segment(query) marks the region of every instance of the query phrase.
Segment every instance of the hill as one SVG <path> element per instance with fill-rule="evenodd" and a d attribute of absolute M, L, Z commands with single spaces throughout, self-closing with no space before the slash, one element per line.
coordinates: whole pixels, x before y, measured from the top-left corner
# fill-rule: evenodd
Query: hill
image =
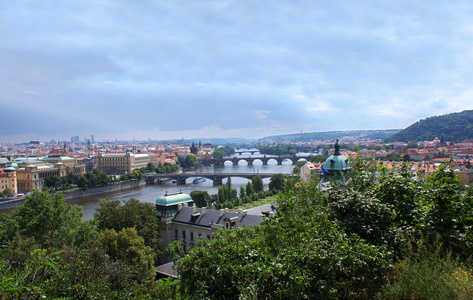
<path fill-rule="evenodd" d="M 393 142 L 428 141 L 443 137 L 445 141 L 460 142 L 464 141 L 466 139 L 473 139 L 473 110 L 466 110 L 458 113 L 454 113 L 422 119 L 397 133 L 384 139 L 385 142 Z"/>
<path fill-rule="evenodd" d="M 356 137 L 356 138 L 379 139 L 383 139 L 396 133 L 400 131 L 399 129 L 393 129 L 389 130 L 363 130 L 341 131 L 316 132 L 308 133 L 302 133 L 282 135 L 272 136 L 265 137 L 260 139 L 259 142 L 280 142 L 284 141 L 293 142 L 299 142 L 322 141 L 332 141 L 336 139 L 352 138 Z"/>

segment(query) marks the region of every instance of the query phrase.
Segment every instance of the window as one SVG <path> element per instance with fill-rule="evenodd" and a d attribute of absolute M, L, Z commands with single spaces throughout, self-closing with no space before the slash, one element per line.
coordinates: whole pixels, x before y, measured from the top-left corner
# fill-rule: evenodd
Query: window
<path fill-rule="evenodd" d="M 182 232 L 183 239 L 186 239 L 186 234 L 184 229 Z M 184 252 L 185 252 L 185 251 L 184 250 Z"/>
<path fill-rule="evenodd" d="M 194 234 L 192 231 L 190 234 L 190 240 L 193 241 L 194 239 Z"/>
<path fill-rule="evenodd" d="M 178 236 L 178 231 L 179 230 L 175 229 L 175 238 L 179 237 Z M 163 213 L 164 215 L 164 212 Z"/>

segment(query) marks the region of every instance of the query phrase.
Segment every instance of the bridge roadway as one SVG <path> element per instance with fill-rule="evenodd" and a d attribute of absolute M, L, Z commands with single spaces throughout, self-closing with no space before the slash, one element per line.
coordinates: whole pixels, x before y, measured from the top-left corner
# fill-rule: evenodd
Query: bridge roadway
<path fill-rule="evenodd" d="M 212 180 L 214 186 L 223 185 L 222 180 L 229 177 L 227 176 L 234 177 L 240 177 L 250 179 L 254 177 L 259 176 L 262 178 L 269 178 L 276 173 L 182 173 L 180 174 L 164 174 L 148 175 L 144 175 L 148 183 L 153 183 L 160 179 L 168 178 L 169 179 L 175 180 L 178 185 L 186 184 L 186 181 L 188 178 L 195 177 L 197 178 L 202 177 Z M 291 176 L 293 175 L 287 174 L 283 174 L 287 176 Z"/>
<path fill-rule="evenodd" d="M 254 161 L 257 160 L 262 161 L 263 165 L 267 165 L 269 160 L 276 160 L 278 165 L 282 165 L 282 161 L 289 160 L 295 165 L 300 159 L 309 160 L 312 154 L 309 155 L 301 156 L 290 155 L 282 156 L 269 156 L 263 155 L 265 156 L 251 157 L 235 157 L 231 158 L 227 157 L 217 159 L 215 158 L 203 159 L 199 159 L 200 163 L 205 166 L 209 166 L 213 164 L 216 165 L 223 165 L 227 161 L 231 161 L 234 166 L 238 165 L 239 161 L 246 161 L 250 167 L 252 166 Z"/>

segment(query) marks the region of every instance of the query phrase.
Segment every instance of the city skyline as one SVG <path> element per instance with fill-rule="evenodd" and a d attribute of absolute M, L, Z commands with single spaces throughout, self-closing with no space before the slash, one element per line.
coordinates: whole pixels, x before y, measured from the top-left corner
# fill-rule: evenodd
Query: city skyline
<path fill-rule="evenodd" d="M 440 1 L 433 4 L 404 1 L 366 1 L 362 3 L 298 1 L 159 1 L 149 2 L 103 1 L 69 3 L 48 1 L 13 1 L 2 3 L 0 13 L 0 102 L 4 124 L 0 130 L 0 143 L 36 140 L 70 140 L 71 136 L 88 137 L 93 133 L 96 140 L 153 140 L 203 138 L 260 138 L 273 135 L 339 130 L 402 129 L 423 118 L 471 109 L 473 56 L 473 3 Z"/>

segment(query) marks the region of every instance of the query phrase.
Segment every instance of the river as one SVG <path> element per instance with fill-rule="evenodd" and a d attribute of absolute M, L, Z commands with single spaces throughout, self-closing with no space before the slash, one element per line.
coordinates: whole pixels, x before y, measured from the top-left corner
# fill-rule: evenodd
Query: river
<path fill-rule="evenodd" d="M 144 202 L 154 203 L 157 198 L 163 196 L 166 192 L 171 193 L 179 192 L 181 189 L 183 193 L 189 194 L 191 191 L 198 190 L 206 191 L 210 194 L 216 194 L 218 191 L 218 187 L 214 186 L 212 181 L 207 179 L 204 183 L 192 184 L 193 178 L 189 178 L 186 185 L 177 185 L 171 181 L 159 184 L 148 185 L 137 188 L 85 197 L 68 200 L 68 203 L 78 205 L 82 207 L 84 213 L 83 220 L 87 220 L 93 218 L 96 207 L 101 199 L 120 200 L 127 200 L 134 198 Z M 199 168 L 198 172 L 203 173 L 274 173 L 290 174 L 294 166 L 291 161 L 287 160 L 281 165 L 277 165 L 277 162 L 273 160 L 269 161 L 267 166 L 263 166 L 261 161 L 256 160 L 252 166 L 248 166 L 246 161 L 240 161 L 237 166 L 233 166 L 231 162 L 226 162 L 224 166 L 217 166 L 203 167 Z M 241 185 L 247 186 L 248 179 L 237 177 L 231 177 L 232 186 L 239 191 Z M 269 178 L 265 178 L 263 182 L 266 190 L 268 188 Z M 247 157 L 251 155 L 245 154 L 240 155 L 236 154 L 233 156 L 242 157 Z M 9 210 L 0 210 L 0 213 L 11 211 Z M 223 179 L 223 184 L 226 184 L 227 179 Z M 250 157 L 258 157 L 258 155 L 253 155 Z"/>

